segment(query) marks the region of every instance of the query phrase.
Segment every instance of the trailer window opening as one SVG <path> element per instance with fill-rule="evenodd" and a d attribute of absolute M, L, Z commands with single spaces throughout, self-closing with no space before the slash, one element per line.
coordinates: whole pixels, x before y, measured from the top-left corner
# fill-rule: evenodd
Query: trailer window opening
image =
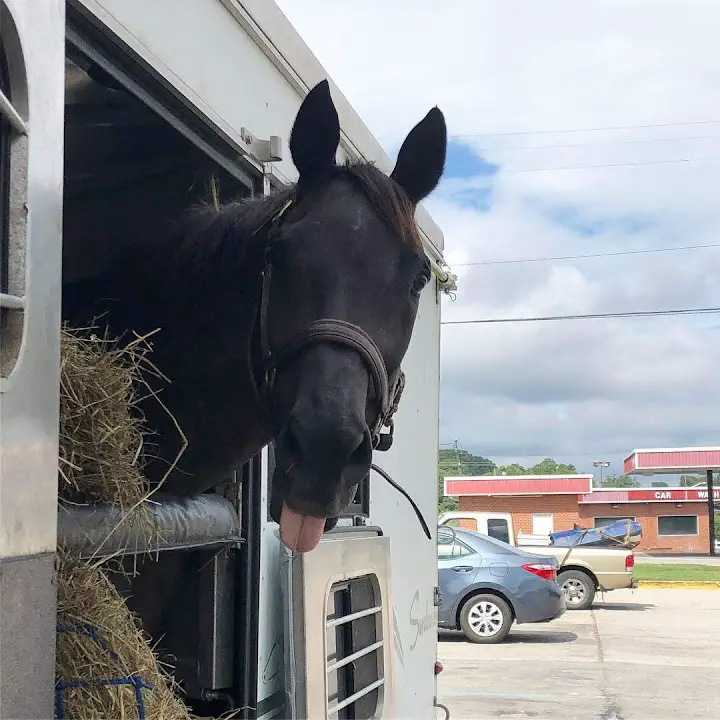
<path fill-rule="evenodd" d="M 4 2 L 0 2 L 0 373 L 0 377 L 8 377 L 18 361 L 24 328 L 26 254 L 26 212 L 28 147 L 27 134 L 27 81 L 21 43 L 12 15 Z"/>
<path fill-rule="evenodd" d="M 262 177 L 231 173 L 204 151 L 201 137 L 197 143 L 170 120 L 154 108 L 166 102 L 165 96 L 156 93 L 150 106 L 91 58 L 82 54 L 69 42 L 65 66 L 65 99 L 62 285 L 100 276 L 116 255 L 132 244 L 153 242 L 174 235 L 177 218 L 198 202 L 223 202 L 253 195 L 262 184 Z M 191 552 L 178 548 L 161 554 L 159 561 L 142 563 L 141 571 L 127 581 L 128 607 L 137 613 L 162 662 L 167 663 L 183 692 L 186 705 L 198 716 L 212 716 L 215 710 L 203 692 L 218 676 L 243 706 L 257 704 L 257 647 L 253 632 L 257 619 L 259 536 L 259 494 L 248 490 L 259 486 L 259 466 L 256 459 L 223 477 L 213 478 L 217 491 L 232 502 L 248 539 L 241 548 L 232 550 L 232 562 L 219 565 L 213 578 L 206 552 L 200 545 Z M 176 605 L 172 612 L 159 615 L 153 607 L 157 590 L 174 571 L 182 577 L 186 588 L 185 601 Z M 203 633 L 198 630 L 197 618 L 201 606 L 207 617 L 217 618 L 218 632 Z M 238 588 L 231 608 L 222 584 Z M 132 74 L 132 81 L 145 88 L 144 74 L 140 68 Z M 178 569 L 173 563 L 184 552 L 185 565 Z M 198 562 L 209 576 L 199 581 Z M 226 643 L 227 633 L 236 634 L 234 643 Z M 248 615 L 252 617 L 247 628 L 242 622 Z"/>
<path fill-rule="evenodd" d="M 382 609 L 378 582 L 376 575 L 367 575 L 334 584 L 330 590 L 327 604 L 326 627 L 327 718 L 342 720 L 368 720 L 375 717 L 380 702 L 382 686 L 384 682 L 383 664 Z"/>
<path fill-rule="evenodd" d="M 9 290 L 8 284 L 9 274 L 9 256 L 10 250 L 9 245 L 10 159 L 11 125 L 3 114 L 0 118 L 0 201 L 2 205 L 0 209 L 0 293 L 7 294 Z M 7 60 L 4 44 L 0 44 L 0 90 L 7 99 L 12 101 Z M 0 309 L 4 316 L 5 309 Z"/>

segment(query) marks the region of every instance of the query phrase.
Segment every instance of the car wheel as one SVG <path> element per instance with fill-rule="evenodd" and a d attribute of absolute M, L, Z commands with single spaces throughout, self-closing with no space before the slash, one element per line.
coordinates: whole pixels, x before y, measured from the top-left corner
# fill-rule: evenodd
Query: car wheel
<path fill-rule="evenodd" d="M 463 606 L 460 615 L 460 622 L 461 628 L 466 638 L 472 642 L 487 644 L 498 643 L 505 639 L 509 632 L 513 621 L 512 612 L 507 602 L 498 596 L 491 594 L 479 594 L 468 599 Z"/>
<path fill-rule="evenodd" d="M 592 604 L 594 599 L 596 590 L 594 581 L 587 573 L 575 570 L 569 570 L 559 573 L 558 581 L 564 593 L 567 608 L 571 610 L 580 610 L 589 608 Z"/>

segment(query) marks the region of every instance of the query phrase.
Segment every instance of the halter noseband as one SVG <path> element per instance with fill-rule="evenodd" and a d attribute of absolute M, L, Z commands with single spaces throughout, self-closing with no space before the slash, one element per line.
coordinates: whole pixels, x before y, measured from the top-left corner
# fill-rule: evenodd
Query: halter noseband
<path fill-rule="evenodd" d="M 263 371 L 260 390 L 270 411 L 272 404 L 272 395 L 276 373 L 280 367 L 307 346 L 319 343 L 329 343 L 346 347 L 358 353 L 369 372 L 374 388 L 378 409 L 376 417 L 370 428 L 372 447 L 379 451 L 388 451 L 393 444 L 394 427 L 393 416 L 397 410 L 405 384 L 405 375 L 400 368 L 390 377 L 378 346 L 362 328 L 346 321 L 329 318 L 314 321 L 285 344 L 273 349 L 269 340 L 267 320 L 272 274 L 270 244 L 266 241 L 263 253 L 263 265 L 261 273 L 262 285 L 258 320 L 262 367 Z M 262 229 L 280 225 L 284 215 L 293 203 L 290 199 L 279 210 L 255 230 L 255 235 Z M 383 426 L 388 428 L 388 433 L 382 433 Z"/>

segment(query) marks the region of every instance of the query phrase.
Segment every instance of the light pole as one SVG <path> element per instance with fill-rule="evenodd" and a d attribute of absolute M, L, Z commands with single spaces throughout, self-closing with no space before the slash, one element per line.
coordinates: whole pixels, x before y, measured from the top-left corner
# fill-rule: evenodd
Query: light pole
<path fill-rule="evenodd" d="M 602 487 L 603 483 L 603 468 L 609 467 L 610 463 L 609 461 L 601 461 L 593 461 L 593 466 L 597 468 L 598 466 L 600 469 L 600 482 L 599 487 Z"/>

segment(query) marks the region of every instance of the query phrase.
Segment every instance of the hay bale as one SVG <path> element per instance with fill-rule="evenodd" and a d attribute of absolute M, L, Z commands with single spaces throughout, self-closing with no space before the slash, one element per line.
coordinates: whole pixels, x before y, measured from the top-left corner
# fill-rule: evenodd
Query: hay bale
<path fill-rule="evenodd" d="M 121 720 L 139 717 L 136 688 L 131 679 L 142 682 L 141 692 L 146 717 L 156 720 L 185 720 L 192 717 L 176 692 L 177 688 L 169 672 L 163 668 L 140 626 L 139 619 L 132 613 L 104 570 L 98 566 L 79 561 L 61 553 L 58 557 L 57 582 L 58 603 L 57 612 L 58 631 L 57 636 L 56 677 L 60 683 L 85 683 L 82 687 L 60 689 L 65 718 L 102 718 Z M 123 681 L 128 684 L 107 684 L 109 680 Z"/>
<path fill-rule="evenodd" d="M 126 510 L 136 507 L 148 495 L 149 487 L 143 475 L 143 441 L 148 432 L 144 426 L 144 420 L 137 408 L 137 384 L 149 347 L 142 341 L 134 342 L 123 348 L 113 341 L 80 331 L 70 331 L 64 328 L 61 337 L 61 368 L 59 454 L 59 491 L 61 498 L 76 502 L 106 502 Z"/>

